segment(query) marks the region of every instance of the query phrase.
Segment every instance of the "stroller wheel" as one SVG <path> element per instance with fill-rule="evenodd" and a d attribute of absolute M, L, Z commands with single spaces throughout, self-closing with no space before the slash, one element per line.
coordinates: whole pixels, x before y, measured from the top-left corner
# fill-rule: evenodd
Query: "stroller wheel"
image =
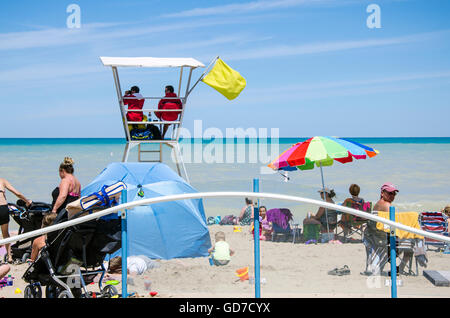
<path fill-rule="evenodd" d="M 110 285 L 108 285 L 104 287 L 102 291 L 102 297 L 105 298 L 110 298 L 116 295 L 118 295 L 118 291 L 117 290 L 114 286 Z"/>
<path fill-rule="evenodd" d="M 53 285 L 47 285 L 45 290 L 46 298 L 57 298 L 57 294 L 58 295 L 60 290 L 59 289 L 57 286 Z"/>
<path fill-rule="evenodd" d="M 24 298 L 42 298 L 42 291 L 40 285 L 36 284 L 32 284 L 34 285 L 27 285 L 24 291 Z"/>
<path fill-rule="evenodd" d="M 58 294 L 58 298 L 73 298 L 73 294 L 72 296 L 68 291 L 64 290 L 62 291 Z"/>

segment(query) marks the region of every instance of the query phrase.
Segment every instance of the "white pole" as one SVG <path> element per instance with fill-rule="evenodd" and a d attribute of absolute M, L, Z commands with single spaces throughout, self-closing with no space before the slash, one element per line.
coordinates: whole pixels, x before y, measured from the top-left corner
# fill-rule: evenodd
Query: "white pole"
<path fill-rule="evenodd" d="M 87 222 L 118 211 L 125 209 L 129 210 L 137 206 L 180 200 L 208 198 L 213 197 L 221 197 L 225 198 L 234 197 L 265 198 L 269 199 L 282 200 L 311 204 L 340 211 L 370 220 L 382 223 L 395 228 L 419 235 L 445 242 L 450 243 L 450 237 L 436 234 L 413 228 L 403 224 L 391 221 L 387 219 L 365 212 L 342 206 L 322 201 L 294 196 L 270 193 L 240 192 L 205 192 L 201 193 L 196 193 L 169 195 L 135 201 L 113 207 L 91 214 L 44 228 L 23 234 L 0 240 L 0 245 L 7 244 L 26 239 L 38 236 L 82 223 Z"/>

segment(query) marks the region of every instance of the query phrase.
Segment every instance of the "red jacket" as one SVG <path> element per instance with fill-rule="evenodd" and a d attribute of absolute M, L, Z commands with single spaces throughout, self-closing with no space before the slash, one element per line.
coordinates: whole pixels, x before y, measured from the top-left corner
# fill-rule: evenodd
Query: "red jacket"
<path fill-rule="evenodd" d="M 182 109 L 182 103 L 180 99 L 161 99 L 158 104 L 158 109 Z M 177 120 L 179 115 L 182 112 L 155 112 L 155 115 L 160 119 L 164 121 L 173 121 Z M 167 92 L 165 96 L 168 97 L 176 97 L 178 96 L 174 93 Z"/>
<path fill-rule="evenodd" d="M 144 104 L 145 98 L 144 100 L 142 95 L 138 93 L 134 94 L 136 95 L 130 94 L 125 95 L 123 99 L 124 101 L 124 105 L 128 105 L 128 109 L 142 109 Z M 143 119 L 143 112 L 135 112 L 129 111 L 126 116 L 127 116 L 128 121 L 142 121 Z M 132 97 L 143 98 L 141 99 L 131 99 L 126 97 Z"/>

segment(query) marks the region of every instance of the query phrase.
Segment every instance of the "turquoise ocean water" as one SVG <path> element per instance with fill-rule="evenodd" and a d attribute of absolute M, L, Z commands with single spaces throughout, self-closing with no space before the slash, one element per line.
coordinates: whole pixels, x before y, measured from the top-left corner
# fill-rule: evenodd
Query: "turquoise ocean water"
<path fill-rule="evenodd" d="M 344 164 L 335 162 L 333 166 L 324 168 L 324 180 L 326 186 L 334 188 L 337 194 L 336 202 L 342 202 L 348 195 L 348 188 L 351 183 L 358 183 L 361 188 L 360 196 L 369 201 L 376 201 L 379 197 L 379 188 L 385 182 L 392 182 L 401 190 L 393 203 L 399 211 L 409 211 L 440 210 L 450 202 L 450 138 L 350 138 L 354 140 L 379 150 L 380 154 L 376 157 Z M 289 173 L 290 180 L 286 182 L 280 174 L 268 174 L 269 170 L 264 168 L 271 158 L 275 157 L 295 143 L 307 139 L 281 138 L 277 140 L 209 140 L 189 139 L 181 141 L 181 148 L 191 185 L 199 191 L 251 191 L 254 178 L 260 178 L 260 191 L 294 195 L 316 199 L 320 199 L 317 191 L 321 186 L 320 168 L 307 171 L 294 171 Z M 83 186 L 91 182 L 109 163 L 121 161 L 125 144 L 124 139 L 0 139 L 0 176 L 6 178 L 20 191 L 33 200 L 49 202 L 51 198 L 50 193 L 59 183 L 58 166 L 65 156 L 71 156 L 75 162 L 75 173 Z M 244 203 L 244 199 L 211 199 L 204 201 L 207 216 L 238 214 Z M 268 208 L 281 207 L 289 207 L 293 213 L 296 221 L 300 222 L 308 211 L 315 212 L 318 208 L 307 204 L 297 204 L 264 199 L 260 202 Z M 176 171 L 175 166 L 171 159 L 170 148 L 164 146 L 163 161 Z M 137 154 L 134 149 L 128 161 L 137 161 Z M 11 193 L 7 193 L 8 200 L 13 203 L 16 199 Z"/>

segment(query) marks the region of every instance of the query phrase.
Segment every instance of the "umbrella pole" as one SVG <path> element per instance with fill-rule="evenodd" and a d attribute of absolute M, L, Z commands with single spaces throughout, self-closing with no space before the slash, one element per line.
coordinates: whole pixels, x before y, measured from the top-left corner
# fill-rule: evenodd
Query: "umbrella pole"
<path fill-rule="evenodd" d="M 324 195 L 324 201 L 326 201 L 325 188 L 323 175 L 323 171 L 321 161 L 319 161 L 320 169 L 321 173 L 322 187 Z M 327 213 L 327 209 L 325 208 L 326 219 L 327 229 L 327 236 L 329 232 L 328 216 Z"/>

